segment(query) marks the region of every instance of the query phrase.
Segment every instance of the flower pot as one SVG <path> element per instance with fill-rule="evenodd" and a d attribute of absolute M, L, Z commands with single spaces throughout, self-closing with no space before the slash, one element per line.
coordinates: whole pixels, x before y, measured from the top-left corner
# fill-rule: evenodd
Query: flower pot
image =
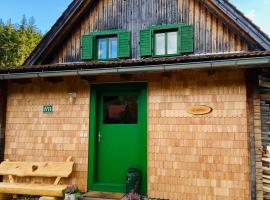
<path fill-rule="evenodd" d="M 74 194 L 65 194 L 65 196 L 64 200 L 77 200 L 78 199 L 76 195 Z"/>

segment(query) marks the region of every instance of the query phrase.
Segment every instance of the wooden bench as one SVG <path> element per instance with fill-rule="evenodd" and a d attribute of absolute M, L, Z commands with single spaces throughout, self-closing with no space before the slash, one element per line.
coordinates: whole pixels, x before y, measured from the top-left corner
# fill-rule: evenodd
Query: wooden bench
<path fill-rule="evenodd" d="M 0 182 L 0 198 L 1 200 L 6 198 L 7 194 L 12 195 L 25 195 L 38 196 L 59 197 L 63 197 L 65 188 L 66 190 L 66 185 L 59 185 L 60 179 L 69 177 L 73 169 L 74 162 L 72 161 L 70 156 L 65 162 L 14 162 L 7 160 L 0 164 L 0 175 L 8 176 L 10 182 Z M 46 184 L 24 183 L 15 183 L 14 176 L 21 177 L 37 177 L 56 178 L 53 184 Z"/>

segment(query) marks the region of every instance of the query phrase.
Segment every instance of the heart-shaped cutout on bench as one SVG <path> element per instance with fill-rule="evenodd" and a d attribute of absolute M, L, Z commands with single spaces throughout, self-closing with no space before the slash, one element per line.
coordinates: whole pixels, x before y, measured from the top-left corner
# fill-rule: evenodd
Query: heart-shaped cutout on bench
<path fill-rule="evenodd" d="M 38 166 L 37 165 L 33 165 L 32 168 L 32 172 L 36 171 L 38 168 Z"/>

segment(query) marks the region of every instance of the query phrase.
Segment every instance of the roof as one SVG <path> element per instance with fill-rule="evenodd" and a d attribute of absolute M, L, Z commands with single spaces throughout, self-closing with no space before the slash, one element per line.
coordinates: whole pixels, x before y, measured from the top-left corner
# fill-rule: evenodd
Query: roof
<path fill-rule="evenodd" d="M 267 57 L 270 64 L 270 51 L 259 51 L 257 52 L 239 52 L 233 53 L 211 54 L 205 54 L 184 56 L 166 57 L 150 58 L 140 59 L 136 60 L 132 59 L 113 61 L 96 61 L 84 62 L 70 63 L 56 64 L 40 65 L 24 66 L 20 68 L 16 67 L 12 67 L 3 69 L 0 69 L 0 75 L 14 73 L 40 72 L 45 72 L 67 70 L 86 69 L 90 69 L 109 68 L 113 67 L 134 66 L 156 65 L 169 64 L 186 63 L 207 61 L 212 62 L 216 61 L 225 60 L 244 58 L 254 58 Z"/>
<path fill-rule="evenodd" d="M 248 38 L 245 40 L 250 41 L 250 38 L 254 40 L 257 44 L 254 46 L 261 46 L 265 51 L 270 51 L 270 40 L 268 36 L 264 33 L 242 13 L 234 6 L 226 0 L 198 0 L 201 2 L 217 16 L 230 26 L 233 30 L 239 34 L 242 34 L 242 38 Z M 49 50 L 53 49 L 61 40 L 61 35 L 66 31 L 70 30 L 83 15 L 86 11 L 96 0 L 73 0 L 72 2 L 57 21 L 53 26 L 49 32 L 45 35 L 41 41 L 26 60 L 24 64 L 26 66 L 37 64 L 37 62 L 41 56 L 49 53 Z M 235 24 L 234 26 L 230 20 L 232 20 Z M 224 19 L 227 17 L 229 19 Z"/>

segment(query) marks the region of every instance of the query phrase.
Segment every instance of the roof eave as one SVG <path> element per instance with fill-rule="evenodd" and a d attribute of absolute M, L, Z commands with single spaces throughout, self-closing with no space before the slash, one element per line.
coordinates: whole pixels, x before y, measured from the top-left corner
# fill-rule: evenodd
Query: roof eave
<path fill-rule="evenodd" d="M 131 66 L 104 68 L 84 69 L 78 66 L 78 68 L 73 70 L 65 70 L 45 71 L 41 70 L 34 72 L 25 72 L 17 73 L 19 72 L 12 73 L 0 74 L 0 80 L 24 79 L 29 78 L 52 77 L 74 76 L 97 75 L 106 74 L 129 73 L 135 73 L 158 72 L 162 72 L 179 70 L 214 69 L 232 69 L 255 68 L 270 67 L 270 56 L 266 56 L 262 57 L 242 58 L 233 59 L 217 60 L 194 62 L 179 63 L 169 64 L 151 65 L 135 66 L 137 65 Z"/>

